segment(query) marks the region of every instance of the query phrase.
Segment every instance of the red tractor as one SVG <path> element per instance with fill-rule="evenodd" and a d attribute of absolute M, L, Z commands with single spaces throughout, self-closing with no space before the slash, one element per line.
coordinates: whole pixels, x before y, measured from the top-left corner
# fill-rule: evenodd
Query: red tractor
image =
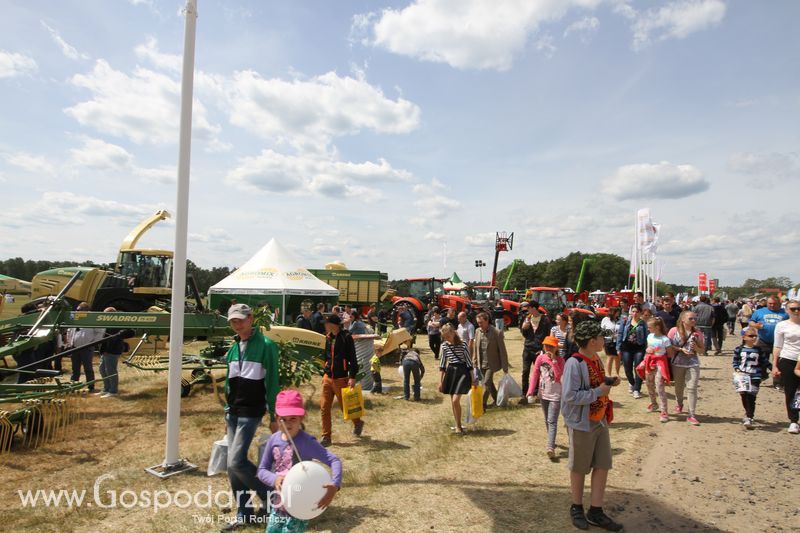
<path fill-rule="evenodd" d="M 623 301 L 631 305 L 635 302 L 634 291 L 630 290 L 622 290 L 620 291 L 614 291 L 606 293 L 599 298 L 598 299 L 598 304 L 597 308 L 598 314 L 604 315 L 604 316 L 608 314 L 608 308 L 613 307 L 619 307 Z"/>
<path fill-rule="evenodd" d="M 462 296 L 444 292 L 444 284 L 447 280 L 443 278 L 414 278 L 407 280 L 409 284 L 408 295 L 392 297 L 392 311 L 393 317 L 397 315 L 400 305 L 405 303 L 414 316 L 418 330 L 424 326 L 423 321 L 429 303 L 433 303 L 441 309 L 443 313 L 448 309 L 453 308 L 457 313 L 465 309 L 470 301 Z"/>
<path fill-rule="evenodd" d="M 489 285 L 477 286 L 472 287 L 474 294 L 472 305 L 474 309 L 482 308 L 491 314 L 497 301 L 503 306 L 503 320 L 506 327 L 510 327 L 517 324 L 520 307 L 520 303 L 510 299 L 503 298 L 501 292 L 497 287 Z"/>

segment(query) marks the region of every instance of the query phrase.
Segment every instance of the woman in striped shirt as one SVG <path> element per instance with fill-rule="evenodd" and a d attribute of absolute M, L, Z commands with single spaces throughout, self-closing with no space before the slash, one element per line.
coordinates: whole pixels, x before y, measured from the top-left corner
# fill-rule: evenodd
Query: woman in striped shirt
<path fill-rule="evenodd" d="M 467 346 L 459 337 L 452 325 L 446 323 L 441 329 L 442 339 L 440 365 L 440 380 L 439 391 L 444 394 L 450 394 L 452 409 L 455 421 L 454 431 L 458 434 L 463 434 L 463 428 L 461 422 L 461 396 L 468 393 L 473 382 L 478 383 L 473 374 L 473 367 Z"/>
<path fill-rule="evenodd" d="M 556 337 L 558 340 L 558 355 L 562 357 L 562 358 L 567 356 L 566 351 L 566 342 L 570 335 L 571 329 L 569 325 L 569 316 L 565 313 L 560 313 L 556 315 L 556 325 L 551 328 L 550 335 Z"/>

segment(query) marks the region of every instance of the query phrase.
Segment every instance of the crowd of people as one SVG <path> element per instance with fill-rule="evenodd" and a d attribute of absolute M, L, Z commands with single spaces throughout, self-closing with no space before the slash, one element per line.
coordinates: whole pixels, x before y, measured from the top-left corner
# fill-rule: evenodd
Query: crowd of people
<path fill-rule="evenodd" d="M 702 357 L 721 354 L 724 337 L 739 332 L 741 340 L 732 352 L 731 362 L 744 413 L 743 427 L 753 429 L 758 391 L 770 377 L 784 391 L 790 434 L 799 434 L 798 418 L 800 373 L 800 301 L 770 297 L 763 301 L 726 301 L 701 295 L 698 300 L 678 303 L 670 292 L 649 303 L 637 292 L 634 303 L 611 307 L 601 321 L 589 313 L 561 313 L 552 317 L 535 301 L 522 302 L 518 326 L 524 343 L 521 355 L 521 404 L 540 404 L 546 428 L 545 453 L 556 461 L 555 443 L 561 416 L 569 438 L 570 516 L 574 526 L 583 530 L 592 525 L 616 532 L 623 527 L 603 511 L 604 492 L 612 460 L 609 425 L 614 418 L 610 390 L 625 380 L 632 399 L 648 396 L 647 411 L 658 413 L 662 424 L 682 415 L 691 426 L 701 425 L 697 407 Z M 304 431 L 305 404 L 297 390 L 279 391 L 278 347 L 255 326 L 251 307 L 236 303 L 226 314 L 235 336 L 226 356 L 227 370 L 225 383 L 228 477 L 237 502 L 236 519 L 222 528 L 229 531 L 255 522 L 268 524 L 267 531 L 302 531 L 306 523 L 269 501 L 293 463 L 292 449 L 330 465 L 334 476 L 318 506 L 328 506 L 341 486 L 342 461 L 327 449 L 333 443 L 332 420 L 334 398 L 341 407 L 343 393 L 355 386 L 360 371 L 352 335 L 379 332 L 387 326 L 407 329 L 414 337 L 417 324 L 415 313 L 400 307 L 393 316 L 372 306 L 363 317 L 360 309 L 338 305 L 328 313 L 324 304 L 301 311 L 296 326 L 326 335 L 320 404 L 321 434 L 318 441 Z M 438 392 L 450 397 L 454 435 L 465 435 L 463 397 L 473 391 L 483 389 L 481 400 L 484 412 L 500 405 L 495 378 L 507 379 L 510 365 L 503 324 L 493 320 L 491 313 L 444 310 L 431 306 L 421 323 L 439 371 Z M 411 340 L 401 352 L 404 400 L 419 401 L 425 361 Z M 101 345 L 102 396 L 111 397 L 118 393 L 117 360 L 124 349 L 123 334 Z M 113 331 L 74 329 L 57 340 L 66 349 L 93 343 L 94 337 L 107 338 Z M 257 467 L 246 454 L 264 417 L 268 417 L 271 437 Z M 73 381 L 79 380 L 82 369 L 88 382 L 93 380 L 92 349 L 71 352 Z M 379 345 L 369 367 L 374 382 L 373 393 L 383 393 L 381 374 L 382 351 Z M 361 436 L 365 425 L 360 416 L 352 416 L 352 433 Z M 590 508 L 583 510 L 585 476 L 590 476 Z M 675 405 L 669 410 L 666 386 L 674 385 Z M 260 511 L 254 509 L 253 493 L 264 502 Z"/>
<path fill-rule="evenodd" d="M 613 418 L 613 403 L 608 396 L 610 389 L 625 380 L 632 399 L 649 398 L 646 411 L 657 413 L 662 424 L 681 417 L 691 426 L 701 426 L 697 403 L 702 357 L 721 355 L 725 336 L 736 334 L 737 324 L 741 340 L 732 352 L 731 364 L 737 379 L 744 415 L 742 423 L 747 430 L 754 427 L 755 403 L 759 388 L 772 375 L 774 386 L 784 389 L 790 434 L 799 434 L 797 397 L 800 378 L 800 301 L 781 302 L 776 296 L 757 301 L 747 300 L 731 301 L 705 295 L 677 302 L 674 294 L 667 293 L 653 302 L 645 302 L 643 293 L 635 293 L 633 303 L 607 309 L 601 321 L 589 313 L 559 313 L 552 318 L 536 301 L 522 302 L 518 326 L 524 342 L 521 360 L 522 404 L 540 404 L 547 431 L 546 455 L 556 461 L 555 445 L 560 415 L 564 419 L 569 439 L 569 463 L 572 504 L 569 512 L 574 525 L 582 530 L 591 525 L 614 531 L 623 527 L 603 512 L 604 490 L 612 461 L 608 426 Z M 505 345 L 503 325 L 489 312 L 443 310 L 431 305 L 422 322 L 431 352 L 439 367 L 438 392 L 450 396 L 454 434 L 464 435 L 462 399 L 478 384 L 483 388 L 483 410 L 497 406 L 496 373 L 509 371 L 509 356 Z M 417 349 L 407 349 L 401 359 L 404 376 L 404 398 L 410 399 L 409 380 L 414 376 L 413 399 L 419 400 L 420 369 L 425 367 Z M 407 328 L 412 335 L 416 327 L 416 315 L 401 307 L 395 317 L 394 327 Z M 358 327 L 357 309 L 334 309 L 351 330 Z M 585 477 L 591 474 L 590 508 L 585 511 L 582 504 Z M 665 387 L 674 386 L 675 404 L 670 410 Z M 376 354 L 371 371 L 379 376 L 381 352 Z M 366 320 L 370 326 L 379 321 L 373 307 Z M 381 392 L 382 384 L 377 379 L 374 392 Z M 329 435 L 322 434 L 323 445 L 329 445 Z"/>

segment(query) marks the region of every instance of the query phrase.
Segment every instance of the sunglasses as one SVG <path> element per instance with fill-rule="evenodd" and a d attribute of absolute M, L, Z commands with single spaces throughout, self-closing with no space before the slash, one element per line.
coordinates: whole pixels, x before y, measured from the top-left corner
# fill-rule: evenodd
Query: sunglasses
<path fill-rule="evenodd" d="M 758 336 L 756 335 L 748 334 L 750 335 L 746 335 L 743 337 L 748 338 L 755 338 Z"/>
<path fill-rule="evenodd" d="M 786 309 L 791 312 L 800 312 L 800 307 L 790 307 Z"/>
<path fill-rule="evenodd" d="M 697 319 L 696 317 L 687 317 L 687 320 L 694 321 L 698 320 Z"/>

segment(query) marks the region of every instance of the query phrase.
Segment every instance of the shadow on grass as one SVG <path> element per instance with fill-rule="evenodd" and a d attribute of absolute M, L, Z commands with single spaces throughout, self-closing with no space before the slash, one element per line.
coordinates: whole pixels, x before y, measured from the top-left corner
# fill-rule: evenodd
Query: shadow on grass
<path fill-rule="evenodd" d="M 465 437 L 498 437 L 509 436 L 518 432 L 516 430 L 506 429 L 481 428 L 477 428 L 471 429 L 467 428 Z"/>
<path fill-rule="evenodd" d="M 640 422 L 612 422 L 609 428 L 612 430 L 619 430 L 638 429 L 644 427 L 651 427 L 654 425 Z M 616 407 L 616 401 L 615 404 Z"/>
<path fill-rule="evenodd" d="M 497 532 L 530 530 L 541 531 L 569 531 L 573 530 L 569 517 L 569 491 L 565 488 L 542 487 L 538 486 L 497 488 L 468 486 L 461 489 L 480 508 L 488 513 L 492 520 L 490 531 Z M 624 524 L 627 531 L 666 531 L 689 530 L 719 531 L 716 527 L 691 519 L 672 509 L 660 501 L 640 492 L 609 488 L 606 497 L 605 509 L 612 518 Z M 585 498 L 588 506 L 588 487 Z"/>
<path fill-rule="evenodd" d="M 335 443 L 333 447 L 350 448 L 365 448 L 365 451 L 369 453 L 374 452 L 397 450 L 403 450 L 410 449 L 410 446 L 397 442 L 374 439 L 368 435 L 366 436 L 362 436 L 357 442 L 351 442 Z"/>
<path fill-rule="evenodd" d="M 318 518 L 310 521 L 309 527 L 313 530 L 348 531 L 362 524 L 365 519 L 385 518 L 389 515 L 380 510 L 363 506 L 339 506 L 334 503 L 327 511 Z"/>

